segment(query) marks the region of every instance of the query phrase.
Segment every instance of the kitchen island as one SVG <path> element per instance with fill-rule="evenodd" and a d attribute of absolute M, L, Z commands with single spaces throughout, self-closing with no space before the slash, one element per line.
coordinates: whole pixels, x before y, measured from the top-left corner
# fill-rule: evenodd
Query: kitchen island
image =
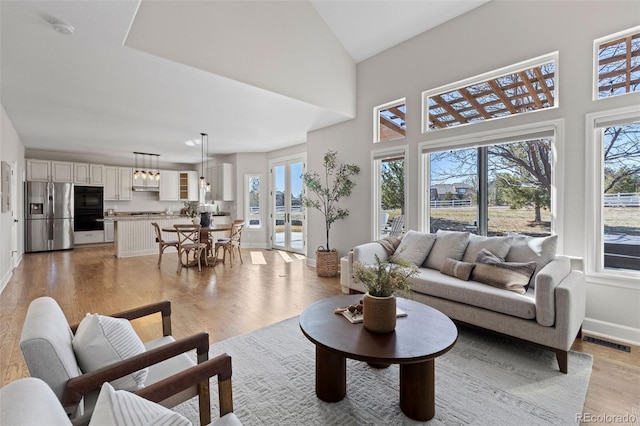
<path fill-rule="evenodd" d="M 116 216 L 109 216 L 109 218 L 114 220 L 114 253 L 117 258 L 122 258 L 149 255 L 158 254 L 158 243 L 156 239 L 155 229 L 150 223 L 157 222 L 161 228 L 169 228 L 176 224 L 187 224 L 192 223 L 191 219 L 185 215 L 161 213 L 123 214 L 118 213 Z M 212 215 L 212 223 L 219 224 L 226 224 L 231 223 L 229 214 Z M 170 234 L 163 231 L 163 239 L 171 240 L 175 240 L 175 234 Z M 222 235 L 216 237 L 222 237 Z"/>

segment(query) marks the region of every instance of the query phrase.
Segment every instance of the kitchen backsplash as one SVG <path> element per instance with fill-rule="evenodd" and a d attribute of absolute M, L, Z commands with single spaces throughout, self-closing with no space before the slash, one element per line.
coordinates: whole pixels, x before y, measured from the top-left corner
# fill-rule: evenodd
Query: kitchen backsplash
<path fill-rule="evenodd" d="M 136 211 L 167 211 L 167 209 L 173 212 L 179 212 L 183 207 L 183 201 L 158 201 L 158 193 L 148 192 L 134 192 L 132 197 L 133 199 L 129 201 L 104 201 L 104 208 L 105 212 L 112 208 L 116 212 L 121 211 L 125 212 Z M 217 202 L 221 211 L 229 211 L 233 202 Z M 209 208 L 211 211 L 215 211 L 215 204 Z"/>

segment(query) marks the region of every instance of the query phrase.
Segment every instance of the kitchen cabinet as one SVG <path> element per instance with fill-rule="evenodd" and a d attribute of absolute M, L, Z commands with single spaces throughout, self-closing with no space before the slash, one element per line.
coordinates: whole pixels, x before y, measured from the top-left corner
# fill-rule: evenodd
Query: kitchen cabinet
<path fill-rule="evenodd" d="M 114 200 L 119 201 L 132 199 L 133 172 L 132 168 L 122 167 L 105 166 L 104 171 L 105 180 L 104 199 L 107 200 Z"/>
<path fill-rule="evenodd" d="M 104 166 L 100 164 L 74 163 L 74 184 L 91 185 L 95 185 L 99 186 L 104 185 Z"/>
<path fill-rule="evenodd" d="M 175 171 L 164 171 L 164 169 L 161 173 L 160 185 L 159 190 L 159 200 L 164 201 L 175 201 L 179 200 L 179 172 Z"/>
<path fill-rule="evenodd" d="M 78 231 L 74 232 L 74 244 L 78 245 L 83 244 L 100 243 L 104 242 L 104 231 L 98 230 L 93 231 Z"/>
<path fill-rule="evenodd" d="M 32 159 L 26 159 L 26 167 L 27 181 L 63 182 L 73 183 L 73 163 L 69 162 L 55 161 Z"/>
<path fill-rule="evenodd" d="M 179 199 L 182 201 L 198 201 L 199 179 L 197 171 L 184 171 L 179 173 Z"/>
<path fill-rule="evenodd" d="M 159 199 L 162 201 L 198 201 L 198 174 L 194 171 L 162 171 L 161 174 Z"/>
<path fill-rule="evenodd" d="M 211 201 L 234 201 L 233 186 L 233 166 L 229 163 L 223 163 L 208 169 L 208 179 L 212 186 L 211 193 Z"/>
<path fill-rule="evenodd" d="M 107 242 L 113 242 L 114 240 L 114 223 L 113 219 L 105 219 L 104 222 L 104 241 Z"/>

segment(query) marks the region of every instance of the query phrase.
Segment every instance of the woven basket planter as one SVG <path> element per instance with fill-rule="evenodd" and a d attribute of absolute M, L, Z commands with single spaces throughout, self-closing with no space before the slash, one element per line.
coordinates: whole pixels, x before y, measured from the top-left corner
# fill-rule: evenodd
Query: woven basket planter
<path fill-rule="evenodd" d="M 367 292 L 363 298 L 363 326 L 369 331 L 377 333 L 387 333 L 393 331 L 396 325 L 396 300 L 395 296 L 381 297 L 372 296 Z"/>
<path fill-rule="evenodd" d="M 334 249 L 330 251 L 322 250 L 316 250 L 316 272 L 319 277 L 333 277 L 338 275 L 339 258 L 337 250 Z"/>

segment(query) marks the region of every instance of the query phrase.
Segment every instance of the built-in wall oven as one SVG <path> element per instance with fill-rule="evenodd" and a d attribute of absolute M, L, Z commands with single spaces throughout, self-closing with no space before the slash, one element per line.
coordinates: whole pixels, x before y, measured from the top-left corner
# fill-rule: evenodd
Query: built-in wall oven
<path fill-rule="evenodd" d="M 97 219 L 104 219 L 103 198 L 103 187 L 81 186 L 74 186 L 74 231 L 84 231 L 103 230 L 104 226 L 103 222 Z"/>

